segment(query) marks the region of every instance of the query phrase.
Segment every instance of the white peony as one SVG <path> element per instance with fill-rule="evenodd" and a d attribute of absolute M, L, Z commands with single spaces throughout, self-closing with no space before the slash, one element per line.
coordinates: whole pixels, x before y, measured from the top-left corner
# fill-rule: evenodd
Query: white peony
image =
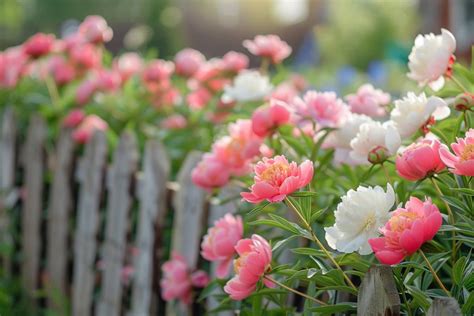
<path fill-rule="evenodd" d="M 336 163 L 357 164 L 356 162 L 351 159 L 349 154 L 351 150 L 351 146 L 350 144 L 357 134 L 361 125 L 373 121 L 370 117 L 362 114 L 349 113 L 342 122 L 340 127 L 329 135 L 325 143 L 325 147 L 326 146 L 335 148 L 334 160 Z"/>
<path fill-rule="evenodd" d="M 400 100 L 396 100 L 394 103 L 395 107 L 391 112 L 391 119 L 394 123 L 401 137 L 405 138 L 409 137 L 415 133 L 421 128 L 430 122 L 432 118 L 439 120 L 443 119 L 449 116 L 450 110 L 446 102 L 440 98 L 432 96 L 427 98 L 425 94 L 423 93 L 418 96 L 411 92 L 409 92 L 406 97 Z"/>
<path fill-rule="evenodd" d="M 362 255 L 370 254 L 372 251 L 367 239 L 379 237 L 379 228 L 385 225 L 389 218 L 389 212 L 395 202 L 395 194 L 393 189 L 388 183 L 386 193 L 380 186 L 372 187 L 365 187 L 359 186 L 356 191 L 350 189 L 346 195 L 342 197 L 342 201 L 339 203 L 335 212 L 335 224 L 331 227 L 325 227 L 326 234 L 325 237 L 327 242 L 330 247 L 340 252 L 349 253 L 357 251 Z"/>
<path fill-rule="evenodd" d="M 223 101 L 243 101 L 241 102 L 250 101 L 256 101 L 264 99 L 272 90 L 273 88 L 268 77 L 261 74 L 257 71 L 253 70 L 247 70 L 240 73 L 235 77 L 232 85 L 227 85 L 224 89 Z"/>
<path fill-rule="evenodd" d="M 435 35 L 432 33 L 424 35 L 419 35 L 416 37 L 414 45 L 410 54 L 408 66 L 410 71 L 407 75 L 409 78 L 415 80 L 421 85 L 429 84 L 434 90 L 440 89 L 444 84 L 444 78 L 443 76 L 449 68 L 452 61 L 451 58 L 456 48 L 456 40 L 452 33 L 445 29 L 442 29 L 440 35 Z"/>
<path fill-rule="evenodd" d="M 370 163 L 369 159 L 369 155 L 380 155 L 382 150 L 384 156 L 390 156 L 396 153 L 401 144 L 401 139 L 399 134 L 392 121 L 390 121 L 383 123 L 372 121 L 361 125 L 357 134 L 350 144 L 352 149 L 349 156 L 357 163 L 364 164 Z"/>

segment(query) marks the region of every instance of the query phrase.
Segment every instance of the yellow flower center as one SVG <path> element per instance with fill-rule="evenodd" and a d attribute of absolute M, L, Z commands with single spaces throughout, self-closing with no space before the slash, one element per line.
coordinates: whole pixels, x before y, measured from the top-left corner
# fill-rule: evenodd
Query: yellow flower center
<path fill-rule="evenodd" d="M 261 179 L 269 182 L 282 175 L 286 175 L 289 169 L 289 165 L 281 163 L 275 163 L 270 166 L 264 171 L 262 173 L 260 176 Z"/>
<path fill-rule="evenodd" d="M 389 221 L 390 223 L 390 227 L 392 231 L 400 232 L 403 231 L 408 228 L 408 224 L 412 223 L 412 222 L 420 216 L 416 213 L 412 212 L 404 212 L 402 213 L 391 217 Z"/>
<path fill-rule="evenodd" d="M 462 153 L 461 154 L 460 159 L 461 157 L 461 161 L 465 161 L 474 159 L 474 143 L 470 143 L 472 144 L 467 144 L 464 148 Z"/>

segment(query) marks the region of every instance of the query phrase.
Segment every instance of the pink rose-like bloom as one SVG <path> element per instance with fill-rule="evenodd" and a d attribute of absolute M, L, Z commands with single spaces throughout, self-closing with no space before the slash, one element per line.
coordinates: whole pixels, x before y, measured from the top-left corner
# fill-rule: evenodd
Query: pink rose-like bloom
<path fill-rule="evenodd" d="M 280 202 L 286 198 L 286 196 L 307 185 L 311 182 L 314 170 L 312 162 L 308 160 L 305 161 L 299 166 L 294 162 L 289 163 L 287 159 L 283 156 L 276 156 L 272 158 L 263 157 L 262 161 L 258 162 L 254 168 L 255 175 L 254 179 L 255 183 L 250 188 L 251 192 L 246 192 L 240 193 L 244 200 L 256 204 L 266 200 L 270 202 Z"/>
<path fill-rule="evenodd" d="M 200 88 L 190 93 L 186 98 L 186 100 L 191 109 L 195 109 L 196 110 L 204 108 L 210 101 L 212 99 L 212 95 L 207 89 L 203 88 Z"/>
<path fill-rule="evenodd" d="M 255 234 L 249 239 L 243 239 L 238 242 L 235 248 L 240 257 L 234 261 L 234 268 L 236 275 L 230 280 L 229 280 L 223 290 L 229 295 L 232 300 L 243 300 L 252 294 L 255 290 L 258 282 L 270 268 L 272 257 L 272 251 L 268 242 L 261 236 Z M 269 287 L 273 287 L 273 283 L 265 279 L 264 280 L 265 285 Z"/>
<path fill-rule="evenodd" d="M 113 32 L 111 28 L 107 24 L 106 20 L 103 17 L 95 15 L 87 16 L 84 21 L 80 24 L 79 29 L 79 33 L 84 36 L 84 37 L 88 42 L 96 44 L 101 43 L 107 42 L 111 40 L 113 36 Z"/>
<path fill-rule="evenodd" d="M 174 60 L 176 68 L 176 73 L 183 76 L 188 77 L 192 77 L 206 61 L 205 56 L 197 50 L 189 48 L 186 48 L 177 53 Z"/>
<path fill-rule="evenodd" d="M 470 128 L 466 133 L 466 137 L 464 139 L 460 138 L 457 138 L 457 142 L 450 145 L 455 154 L 453 155 L 449 150 L 447 146 L 443 144 L 440 149 L 440 156 L 442 161 L 448 166 L 450 171 L 455 174 L 469 176 L 474 176 L 474 129 Z"/>
<path fill-rule="evenodd" d="M 263 139 L 254 133 L 252 128 L 252 124 L 250 120 L 241 120 L 229 125 L 229 136 L 224 136 L 215 142 L 212 149 L 217 159 L 227 166 L 234 175 L 241 175 L 247 173 L 249 170 L 249 164 L 250 160 L 259 155 L 260 147 L 263 143 Z"/>
<path fill-rule="evenodd" d="M 53 47 L 55 40 L 55 36 L 51 34 L 37 33 L 28 39 L 23 45 L 24 53 L 34 58 L 37 58 L 44 55 L 50 53 Z"/>
<path fill-rule="evenodd" d="M 174 71 L 174 66 L 173 62 L 162 60 L 154 60 L 147 66 L 143 72 L 143 80 L 146 82 L 154 82 L 165 81 L 169 80 L 170 76 Z"/>
<path fill-rule="evenodd" d="M 439 150 L 441 143 L 437 140 L 433 140 L 425 139 L 417 143 L 413 143 L 404 150 L 403 153 L 396 158 L 396 166 L 397 172 L 401 177 L 411 181 L 417 181 L 425 178 L 430 175 L 441 172 L 446 166 L 441 160 Z"/>
<path fill-rule="evenodd" d="M 274 99 L 282 101 L 286 103 L 287 103 L 293 102 L 294 98 L 298 96 L 299 92 L 293 85 L 287 82 L 282 82 L 284 83 L 279 84 L 272 92 L 270 96 L 271 99 Z"/>
<path fill-rule="evenodd" d="M 49 70 L 53 77 L 57 85 L 63 85 L 68 83 L 74 79 L 76 75 L 75 69 L 64 57 L 60 56 L 53 56 L 48 62 L 48 66 Z"/>
<path fill-rule="evenodd" d="M 235 247 L 243 235 L 243 225 L 242 218 L 239 216 L 234 217 L 229 213 L 215 222 L 213 227 L 209 228 L 206 237 L 205 235 L 201 247 L 201 255 L 206 259 L 210 261 L 214 261 L 217 263 L 216 276 L 220 278 L 224 278 L 227 276 L 232 263 L 233 258 L 235 251 Z"/>
<path fill-rule="evenodd" d="M 76 101 L 79 105 L 83 105 L 89 102 L 89 101 L 98 88 L 96 80 L 90 79 L 83 81 L 83 83 L 77 88 L 76 95 Z"/>
<path fill-rule="evenodd" d="M 393 212 L 390 219 L 380 230 L 384 237 L 369 239 L 368 241 L 377 258 L 381 263 L 391 265 L 400 263 L 405 257 L 413 254 L 426 242 L 432 239 L 440 228 L 442 223 L 442 217 L 438 208 L 428 199 L 423 202 L 417 198 L 411 197 L 409 201 L 406 203 L 405 208 L 399 208 Z"/>
<path fill-rule="evenodd" d="M 112 92 L 116 91 L 120 88 L 121 84 L 122 83 L 120 74 L 118 72 L 111 70 L 102 70 L 97 73 L 97 77 L 94 80 L 96 81 L 97 89 L 104 92 Z"/>
<path fill-rule="evenodd" d="M 85 115 L 84 111 L 83 111 L 79 109 L 75 109 L 75 110 L 70 111 L 67 116 L 63 119 L 63 126 L 71 128 L 73 128 L 77 126 L 82 122 L 86 115 Z"/>
<path fill-rule="evenodd" d="M 28 56 L 24 52 L 21 46 L 9 48 L 0 54 L 0 87 L 5 87 L 10 88 L 15 87 L 22 75 L 24 71 L 28 61 Z"/>
<path fill-rule="evenodd" d="M 245 40 L 242 45 L 247 48 L 249 52 L 255 55 L 260 57 L 269 58 L 273 64 L 278 64 L 280 63 L 291 54 L 292 50 L 290 46 L 277 35 L 258 35 L 252 40 Z"/>
<path fill-rule="evenodd" d="M 384 116 L 386 113 L 384 106 L 390 102 L 390 96 L 388 93 L 384 93 L 382 90 L 376 89 L 370 84 L 364 84 L 358 89 L 356 94 L 351 94 L 346 97 L 348 104 L 352 113 L 364 114 L 373 117 L 377 117 Z"/>
<path fill-rule="evenodd" d="M 82 69 L 91 69 L 98 68 L 101 64 L 102 55 L 100 50 L 92 44 L 86 43 L 81 45 L 77 45 L 71 48 L 70 53 L 70 57 L 73 64 Z"/>
<path fill-rule="evenodd" d="M 202 188 L 206 189 L 210 189 L 222 187 L 227 184 L 229 180 L 230 174 L 229 168 L 213 154 L 207 153 L 199 163 L 192 171 L 192 179 L 193 183 Z"/>
<path fill-rule="evenodd" d="M 252 116 L 252 128 L 254 133 L 260 137 L 264 137 L 272 133 L 275 129 L 284 124 L 288 123 L 290 117 L 290 113 L 286 106 L 283 102 L 275 100 L 270 100 L 270 104 L 257 108 L 254 112 Z"/>
<path fill-rule="evenodd" d="M 95 115 L 90 115 L 83 119 L 83 120 L 80 124 L 74 131 L 72 135 L 73 139 L 78 143 L 83 144 L 88 142 L 93 135 L 95 131 L 104 131 L 108 129 L 108 124 L 103 120 L 99 117 Z"/>
<path fill-rule="evenodd" d="M 179 114 L 175 114 L 168 117 L 161 122 L 161 127 L 165 128 L 166 129 L 182 129 L 186 127 L 187 125 L 187 121 L 185 117 Z"/>
<path fill-rule="evenodd" d="M 249 58 L 245 55 L 244 54 L 233 51 L 229 51 L 224 55 L 222 59 L 223 67 L 226 71 L 229 71 L 237 73 L 247 68 L 249 64 Z"/>
<path fill-rule="evenodd" d="M 294 98 L 293 106 L 295 107 L 296 113 L 303 117 L 313 119 L 323 127 L 338 127 L 348 114 L 349 112 L 347 105 L 340 99 L 337 96 L 334 92 L 323 92 L 309 91 L 304 95 L 303 99 L 299 98 Z"/>
<path fill-rule="evenodd" d="M 126 53 L 122 55 L 114 61 L 114 69 L 119 73 L 122 78 L 122 81 L 126 81 L 132 76 L 136 74 L 140 73 L 143 67 L 143 61 L 141 57 L 137 53 L 129 52 L 131 53 Z"/>
<path fill-rule="evenodd" d="M 190 272 L 184 257 L 173 251 L 171 259 L 163 264 L 162 269 L 163 275 L 160 281 L 160 285 L 162 292 L 162 298 L 166 301 L 177 299 L 181 300 L 185 304 L 191 304 L 192 288 L 193 286 L 200 287 L 206 286 L 209 281 L 209 279 L 204 271 L 197 271 L 192 274 Z"/>

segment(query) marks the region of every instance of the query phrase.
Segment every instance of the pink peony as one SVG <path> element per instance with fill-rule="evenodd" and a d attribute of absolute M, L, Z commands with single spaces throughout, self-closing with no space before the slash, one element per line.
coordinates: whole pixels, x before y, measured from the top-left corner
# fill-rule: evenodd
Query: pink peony
<path fill-rule="evenodd" d="M 213 146 L 212 149 L 217 159 L 227 166 L 230 172 L 236 175 L 241 175 L 248 172 L 250 160 L 259 155 L 260 147 L 263 143 L 263 139 L 254 133 L 252 129 L 252 124 L 250 120 L 245 120 L 241 119 L 232 124 L 229 125 L 229 136 L 225 136 L 216 141 Z"/>
<path fill-rule="evenodd" d="M 440 228 L 442 223 L 442 217 L 438 208 L 428 199 L 423 202 L 417 198 L 411 197 L 409 201 L 406 203 L 405 208 L 399 208 L 392 213 L 390 219 L 380 230 L 384 237 L 369 239 L 368 241 L 377 258 L 381 263 L 392 265 L 400 263 L 405 257 L 413 254 L 426 242 L 432 239 Z"/>
<path fill-rule="evenodd" d="M 212 94 L 206 89 L 204 88 L 200 88 L 190 93 L 186 98 L 186 100 L 190 108 L 196 110 L 204 108 L 209 103 L 212 98 Z"/>
<path fill-rule="evenodd" d="M 63 119 L 63 126 L 70 128 L 73 128 L 79 125 L 84 119 L 86 115 L 85 115 L 84 111 L 83 111 L 79 109 L 75 109 L 71 111 L 70 111 L 67 116 Z"/>
<path fill-rule="evenodd" d="M 282 125 L 287 124 L 290 118 L 290 113 L 286 106 L 286 104 L 280 101 L 274 100 L 270 100 L 270 104 L 257 108 L 254 112 L 252 116 L 252 128 L 254 133 L 259 136 L 262 137 L 268 136 L 270 134 L 277 128 Z"/>
<path fill-rule="evenodd" d="M 182 129 L 186 127 L 187 125 L 187 121 L 185 117 L 179 114 L 175 114 L 168 117 L 161 122 L 161 127 L 165 128 L 166 129 Z"/>
<path fill-rule="evenodd" d="M 28 39 L 23 45 L 24 53 L 32 57 L 33 58 L 37 58 L 44 55 L 50 53 L 53 48 L 55 40 L 55 36 L 51 34 L 37 33 Z"/>
<path fill-rule="evenodd" d="M 82 70 L 94 69 L 99 67 L 101 64 L 102 55 L 100 50 L 92 44 L 85 43 L 85 44 L 73 46 L 70 51 L 70 56 L 72 63 Z"/>
<path fill-rule="evenodd" d="M 90 79 L 88 79 L 81 83 L 77 89 L 76 94 L 76 101 L 79 105 L 83 105 L 89 102 L 93 95 L 97 90 L 98 88 L 96 80 Z"/>
<path fill-rule="evenodd" d="M 460 138 L 457 138 L 457 142 L 450 145 L 455 154 L 453 155 L 449 150 L 446 145 L 443 144 L 440 149 L 440 156 L 442 161 L 449 167 L 451 172 L 455 174 L 469 176 L 474 176 L 474 129 L 470 128 L 466 133 L 466 137 L 464 139 Z"/>
<path fill-rule="evenodd" d="M 141 57 L 137 53 L 129 52 L 131 53 L 126 53 L 122 55 L 114 61 L 114 70 L 118 72 L 121 77 L 123 82 L 127 81 L 130 77 L 137 74 L 141 72 L 143 67 L 143 61 Z"/>
<path fill-rule="evenodd" d="M 177 299 L 181 300 L 185 304 L 190 304 L 192 295 L 192 286 L 201 287 L 205 287 L 210 280 L 205 272 L 198 270 L 191 275 L 188 266 L 184 258 L 179 254 L 173 251 L 171 259 L 162 265 L 162 269 L 163 275 L 160 283 L 162 298 L 166 301 Z"/>
<path fill-rule="evenodd" d="M 280 63 L 291 54 L 292 50 L 290 46 L 286 42 L 281 40 L 279 36 L 275 35 L 258 35 L 252 40 L 245 40 L 242 45 L 247 48 L 249 52 L 257 56 L 270 59 L 273 64 L 278 64 Z"/>
<path fill-rule="evenodd" d="M 206 237 L 205 235 L 201 247 L 201 255 L 208 260 L 217 262 L 216 276 L 220 278 L 225 278 L 228 274 L 233 258 L 235 251 L 235 247 L 240 239 L 241 241 L 243 234 L 243 225 L 242 218 L 239 216 L 234 217 L 229 213 L 215 222 L 213 227 L 209 228 Z"/>
<path fill-rule="evenodd" d="M 102 70 L 97 73 L 97 77 L 94 79 L 96 83 L 97 89 L 103 92 L 114 92 L 118 90 L 121 86 L 122 80 L 120 75 L 117 71 L 111 70 Z"/>
<path fill-rule="evenodd" d="M 206 61 L 205 56 L 197 50 L 189 48 L 186 48 L 177 53 L 174 60 L 176 67 L 176 73 L 185 77 L 192 77 Z"/>
<path fill-rule="evenodd" d="M 107 42 L 111 40 L 113 36 L 113 32 L 111 28 L 107 24 L 106 20 L 102 16 L 93 15 L 91 16 L 87 16 L 84 21 L 80 24 L 79 28 L 79 32 L 88 42 L 96 44 L 101 43 Z"/>
<path fill-rule="evenodd" d="M 229 51 L 224 55 L 222 59 L 223 67 L 226 71 L 234 72 L 237 73 L 247 68 L 249 64 L 249 58 L 245 55 L 244 54 L 233 51 Z"/>
<path fill-rule="evenodd" d="M 255 290 L 258 282 L 271 267 L 272 251 L 268 242 L 261 236 L 254 234 L 251 239 L 243 239 L 238 242 L 235 248 L 240 257 L 234 261 L 234 268 L 236 275 L 230 280 L 229 280 L 224 288 L 224 291 L 229 294 L 231 299 L 236 300 L 242 300 L 251 295 Z M 273 287 L 273 284 L 264 278 L 264 283 L 269 287 Z"/>
<path fill-rule="evenodd" d="M 384 116 L 386 113 L 384 106 L 386 106 L 390 101 L 390 96 L 388 93 L 384 93 L 382 90 L 376 89 L 370 84 L 364 84 L 358 89 L 356 94 L 351 94 L 346 97 L 348 103 L 350 108 L 351 112 L 360 114 L 364 114 L 373 117 L 377 117 Z"/>
<path fill-rule="evenodd" d="M 396 158 L 396 166 L 397 172 L 401 177 L 411 181 L 417 181 L 423 179 L 432 174 L 441 172 L 446 167 L 444 163 L 441 161 L 439 152 L 440 144 L 438 140 L 432 140 L 426 139 L 417 143 L 413 143 L 404 150 L 403 153 Z"/>
<path fill-rule="evenodd" d="M 153 61 L 144 69 L 143 74 L 143 80 L 146 82 L 154 82 L 165 81 L 169 80 L 171 75 L 174 71 L 174 66 L 173 62 L 158 59 Z"/>
<path fill-rule="evenodd" d="M 286 103 L 291 103 L 294 99 L 294 98 L 298 96 L 299 92 L 293 85 L 287 82 L 283 82 L 277 86 L 276 87 L 273 91 L 270 96 L 271 99 L 274 99 L 282 101 Z"/>
<path fill-rule="evenodd" d="M 313 119 L 323 127 L 339 127 L 340 123 L 345 119 L 349 112 L 347 105 L 340 99 L 337 96 L 334 92 L 323 92 L 309 91 L 304 95 L 303 99 L 299 98 L 295 98 L 293 105 L 295 107 L 296 113 L 303 117 Z"/>
<path fill-rule="evenodd" d="M 95 115 L 90 115 L 83 119 L 83 120 L 80 124 L 74 131 L 72 136 L 75 141 L 82 144 L 87 143 L 93 135 L 95 131 L 104 131 L 108 129 L 108 124 L 103 120 L 99 117 Z"/>
<path fill-rule="evenodd" d="M 52 75 L 57 85 L 61 86 L 67 84 L 75 78 L 76 74 L 76 70 L 64 57 L 60 56 L 53 56 L 48 62 L 49 71 Z"/>
<path fill-rule="evenodd" d="M 192 172 L 192 179 L 193 183 L 200 187 L 207 189 L 210 189 L 222 187 L 228 183 L 230 175 L 229 168 L 212 154 L 209 153 L 204 155 L 200 163 L 196 166 Z"/>
<path fill-rule="evenodd" d="M 28 61 L 28 57 L 20 46 L 9 48 L 0 53 L 0 87 L 4 87 L 11 88 L 16 86 L 22 75 L 26 67 Z"/>
<path fill-rule="evenodd" d="M 264 157 L 262 161 L 258 162 L 254 168 L 255 176 L 254 178 L 255 184 L 250 188 L 251 192 L 246 192 L 240 193 L 244 200 L 255 204 L 266 200 L 270 202 L 279 202 L 285 199 L 286 196 L 307 185 L 311 182 L 314 170 L 312 162 L 308 160 L 305 161 L 299 166 L 294 162 L 289 163 L 284 156 L 276 156 L 273 158 L 268 158 Z"/>

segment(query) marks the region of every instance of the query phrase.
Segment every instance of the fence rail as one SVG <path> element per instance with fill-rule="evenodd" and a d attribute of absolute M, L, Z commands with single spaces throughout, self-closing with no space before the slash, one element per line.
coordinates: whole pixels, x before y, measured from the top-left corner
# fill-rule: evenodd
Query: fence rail
<path fill-rule="evenodd" d="M 169 208 L 174 208 L 172 248 L 183 254 L 191 268 L 198 268 L 199 245 L 206 226 L 226 213 L 235 211 L 238 205 L 234 200 L 221 205 L 208 204 L 206 193 L 191 182 L 191 171 L 201 158 L 201 153 L 193 152 L 188 155 L 178 175 L 176 188 L 171 193 L 167 187 L 170 171 L 170 162 L 163 146 L 156 140 L 149 140 L 145 145 L 143 154 L 139 153 L 133 134 L 123 133 L 109 163 L 106 136 L 98 131 L 86 146 L 81 156 L 77 157 L 78 149 L 71 138 L 71 130 L 61 129 L 54 150 L 46 151 L 47 126 L 40 116 L 31 117 L 23 147 L 19 140 L 15 118 L 12 109 L 6 109 L 0 119 L 0 241 L 5 245 L 13 245 L 9 232 L 10 220 L 9 211 L 16 205 L 21 205 L 21 249 L 13 250 L 21 253 L 21 274 L 22 284 L 33 307 L 37 302 L 35 294 L 38 289 L 46 289 L 48 294 L 48 306 L 61 315 L 71 313 L 75 316 L 98 315 L 124 315 L 141 316 L 162 314 L 165 309 L 167 315 L 191 315 L 191 309 L 180 304 L 164 304 L 159 298 L 157 288 L 162 249 L 161 238 L 165 215 Z M 357 315 L 400 315 L 400 299 L 390 266 L 375 266 L 365 276 L 359 289 Z M 457 301 L 448 299 L 434 299 L 427 315 L 461 315 Z M 121 281 L 126 263 L 135 270 L 130 287 Z M 238 188 L 228 186 L 220 193 L 223 200 L 238 194 Z M 4 255 L 1 259 L 3 270 L 7 276 L 12 269 L 12 259 Z M 64 297 L 70 298 L 72 311 L 68 311 L 68 305 L 61 304 Z M 217 302 L 210 298 L 207 302 L 209 308 L 216 307 Z M 169 195 L 173 194 L 172 205 L 168 204 Z M 219 315 L 233 315 L 231 311 Z M 211 276 L 216 268 L 211 265 Z M 126 293 L 131 299 L 124 299 Z"/>

